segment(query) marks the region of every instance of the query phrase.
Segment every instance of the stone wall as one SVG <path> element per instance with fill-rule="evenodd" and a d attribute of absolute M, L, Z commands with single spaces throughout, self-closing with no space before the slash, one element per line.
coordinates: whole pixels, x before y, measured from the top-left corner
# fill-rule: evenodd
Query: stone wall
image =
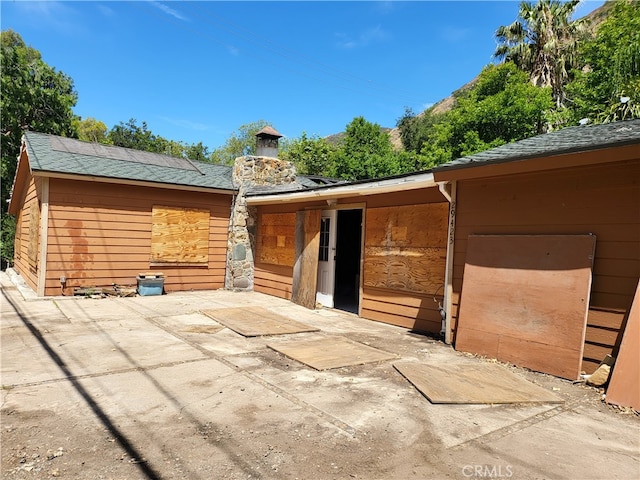
<path fill-rule="evenodd" d="M 246 194 L 252 187 L 291 184 L 296 182 L 296 170 L 292 163 L 272 157 L 252 156 L 236 157 L 233 169 L 233 185 L 239 190 L 233 201 L 229 227 L 227 255 L 227 267 L 225 283 L 225 289 L 253 290 L 255 240 L 256 228 L 256 207 L 248 207 L 246 201 Z"/>

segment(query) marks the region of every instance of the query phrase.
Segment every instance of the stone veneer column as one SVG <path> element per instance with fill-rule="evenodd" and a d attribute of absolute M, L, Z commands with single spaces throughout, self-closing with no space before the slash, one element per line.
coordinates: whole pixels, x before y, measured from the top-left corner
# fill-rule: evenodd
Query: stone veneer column
<path fill-rule="evenodd" d="M 227 263 L 225 282 L 225 288 L 229 289 L 248 290 L 253 290 L 254 268 L 254 259 L 256 227 L 256 208 L 248 207 L 246 201 L 246 194 L 253 186 L 264 186 L 296 183 L 296 170 L 292 163 L 272 157 L 245 156 L 236 158 L 233 169 L 232 180 L 238 192 L 233 201 L 228 232 Z"/>

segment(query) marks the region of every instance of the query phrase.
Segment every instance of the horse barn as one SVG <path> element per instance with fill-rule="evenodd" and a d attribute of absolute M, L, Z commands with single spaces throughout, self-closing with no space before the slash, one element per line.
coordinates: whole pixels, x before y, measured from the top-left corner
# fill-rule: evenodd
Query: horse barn
<path fill-rule="evenodd" d="M 608 354 L 618 358 L 616 365 L 631 362 L 625 380 L 638 382 L 637 340 L 623 334 L 639 321 L 630 313 L 640 274 L 640 120 L 572 127 L 509 144 L 439 166 L 431 171 L 367 181 L 339 182 L 296 175 L 293 166 L 277 158 L 277 132 L 269 128 L 258 134 L 259 154 L 236 159 L 234 167 L 218 166 L 29 132 L 25 134 L 9 210 L 17 217 L 15 269 L 39 296 L 72 295 L 74 288 L 132 284 L 140 272 L 163 272 L 166 291 L 225 288 L 251 290 L 288 299 L 309 308 L 328 307 L 420 332 L 440 334 L 457 349 L 487 356 L 569 379 L 592 372 Z"/>

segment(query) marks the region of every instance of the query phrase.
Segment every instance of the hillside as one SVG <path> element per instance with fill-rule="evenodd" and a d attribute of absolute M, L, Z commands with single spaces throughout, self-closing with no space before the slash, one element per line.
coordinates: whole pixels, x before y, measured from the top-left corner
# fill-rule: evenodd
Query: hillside
<path fill-rule="evenodd" d="M 465 90 L 474 86 L 478 80 L 478 76 L 456 90 L 449 96 L 437 102 L 430 108 L 432 113 L 436 114 L 445 113 L 453 108 L 455 101 L 454 95 L 458 92 Z M 604 21 L 614 4 L 613 1 L 610 0 L 584 17 L 589 20 L 589 31 L 592 33 L 597 29 L 598 25 Z M 389 128 L 384 127 L 381 129 L 389 134 L 392 145 L 397 149 L 403 148 L 400 136 L 400 132 L 397 127 Z M 331 143 L 338 143 L 344 136 L 344 132 L 331 135 L 325 138 Z M 419 116 L 424 114 L 426 110 L 418 114 Z"/>

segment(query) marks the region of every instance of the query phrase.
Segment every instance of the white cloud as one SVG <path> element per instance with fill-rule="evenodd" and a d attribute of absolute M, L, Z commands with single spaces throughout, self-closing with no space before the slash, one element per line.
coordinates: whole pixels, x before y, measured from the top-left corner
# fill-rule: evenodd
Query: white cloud
<path fill-rule="evenodd" d="M 175 18 L 187 22 L 188 18 L 176 10 L 162 3 L 151 0 L 153 1 L 148 2 L 153 6 L 161 10 L 171 16 Z"/>
<path fill-rule="evenodd" d="M 74 35 L 84 30 L 83 23 L 79 18 L 77 11 L 70 7 L 67 2 L 53 1 L 20 1 L 13 4 L 21 10 L 25 18 L 41 28 L 50 28 L 64 33 L 70 35 Z"/>
<path fill-rule="evenodd" d="M 115 14 L 114 10 L 107 6 L 103 4 L 98 4 L 97 7 L 101 14 L 108 17 L 113 17 Z"/>

